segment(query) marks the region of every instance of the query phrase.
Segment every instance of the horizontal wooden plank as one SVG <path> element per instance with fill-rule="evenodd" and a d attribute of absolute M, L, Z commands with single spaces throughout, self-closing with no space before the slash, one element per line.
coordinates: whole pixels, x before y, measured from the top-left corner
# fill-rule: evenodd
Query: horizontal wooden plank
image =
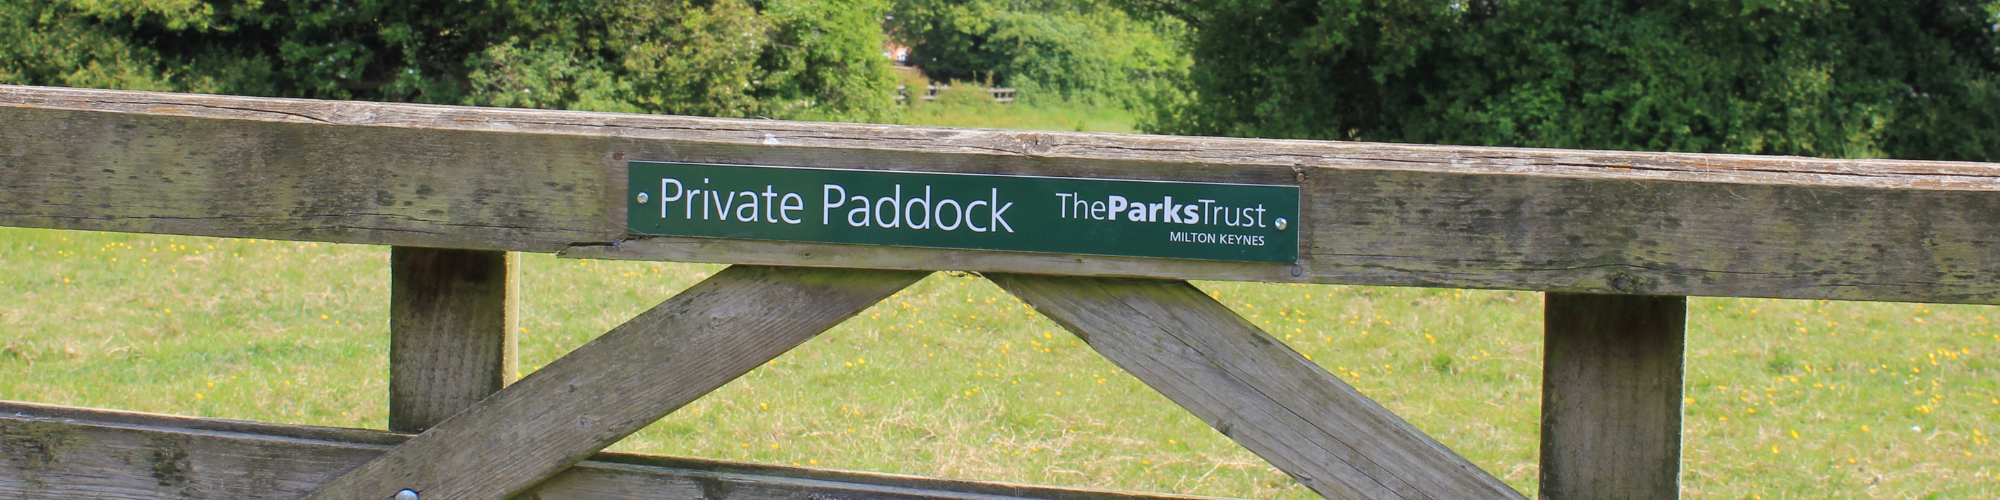
<path fill-rule="evenodd" d="M 383 453 L 411 436 L 381 431 L 312 427 L 182 417 L 0 401 L 0 498 L 25 500 L 118 499 L 297 499 L 335 476 Z M 599 453 L 516 498 L 528 499 L 616 500 L 621 499 L 787 500 L 801 498 L 836 498 L 852 500 L 958 499 L 962 500 L 1042 499 L 1055 500 L 1192 500 L 1196 497 L 992 483 L 620 453 Z"/>
<path fill-rule="evenodd" d="M 825 266 L 1510 289 L 1600 293 L 2000 303 L 2000 202 L 2000 166 L 1970 163 L 1471 147 L 963 129 L 300 100 L 0 86 L 0 225 L 545 252 L 581 257 Z M 1302 258 L 1296 266 L 675 238 L 628 238 L 622 235 L 624 166 L 627 160 L 673 161 L 1155 180 L 1297 184 L 1303 186 Z"/>

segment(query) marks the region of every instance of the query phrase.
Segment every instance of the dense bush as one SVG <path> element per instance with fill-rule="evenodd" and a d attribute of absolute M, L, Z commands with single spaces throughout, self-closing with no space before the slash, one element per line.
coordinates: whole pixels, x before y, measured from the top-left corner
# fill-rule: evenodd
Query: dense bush
<path fill-rule="evenodd" d="M 276 96 L 710 115 L 869 119 L 890 109 L 894 80 L 879 53 L 880 19 L 888 5 L 875 0 L 360 0 L 309 2 L 166 0 L 13 0 L 0 5 L 0 82 L 26 84 Z"/>
<path fill-rule="evenodd" d="M 1492 145 L 2000 161 L 2000 2 L 1991 0 L 1163 0 L 1133 4 L 1142 13 L 1171 15 L 1187 22 L 1194 65 L 1179 99 L 1161 103 L 1145 129 L 1168 133 Z"/>
<path fill-rule="evenodd" d="M 1185 71 L 1188 59 L 1178 43 L 1179 23 L 1169 19 L 1136 19 L 1122 10 L 1085 0 L 896 0 L 889 23 L 893 36 L 912 48 L 911 59 L 930 79 L 973 81 L 1020 88 L 1019 97 L 1032 101 L 1061 101 L 1135 107 L 1152 87 Z"/>

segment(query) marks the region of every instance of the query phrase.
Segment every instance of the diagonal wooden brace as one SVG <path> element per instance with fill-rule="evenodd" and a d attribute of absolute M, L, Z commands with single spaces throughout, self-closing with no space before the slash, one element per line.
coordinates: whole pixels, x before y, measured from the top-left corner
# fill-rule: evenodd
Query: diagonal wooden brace
<path fill-rule="evenodd" d="M 929 272 L 735 266 L 722 271 L 365 464 L 316 490 L 309 499 L 385 500 L 407 488 L 428 499 L 479 500 L 509 498 L 768 361 L 926 276 Z"/>
<path fill-rule="evenodd" d="M 1458 455 L 1184 281 L 1092 278 L 990 273 L 985 276 L 1083 339 L 1102 355 L 1324 497 L 1334 499 L 1519 499 L 1521 494 Z"/>

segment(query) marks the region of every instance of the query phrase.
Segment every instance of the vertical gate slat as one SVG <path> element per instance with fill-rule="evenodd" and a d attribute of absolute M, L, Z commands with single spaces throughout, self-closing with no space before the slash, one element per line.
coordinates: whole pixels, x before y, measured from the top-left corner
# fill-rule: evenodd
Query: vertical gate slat
<path fill-rule="evenodd" d="M 389 430 L 420 433 L 504 387 L 516 375 L 518 256 L 502 251 L 442 249 L 397 246 L 391 249 L 390 366 Z"/>
<path fill-rule="evenodd" d="M 1655 296 L 1547 293 L 1545 309 L 1545 350 L 1541 457 L 1541 498 L 1553 500 L 1613 498 L 1641 500 L 1677 498 L 1681 439 L 1686 298 L 1679 296 Z"/>

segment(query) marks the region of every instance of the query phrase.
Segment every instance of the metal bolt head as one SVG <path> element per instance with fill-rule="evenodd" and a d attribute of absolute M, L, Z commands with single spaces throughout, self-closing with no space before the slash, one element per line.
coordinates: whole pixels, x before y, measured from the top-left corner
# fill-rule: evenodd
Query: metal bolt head
<path fill-rule="evenodd" d="M 643 204 L 647 203 L 649 200 L 649 194 L 644 192 L 639 192 L 636 198 L 638 203 Z"/>
<path fill-rule="evenodd" d="M 1280 217 L 1275 220 L 1274 223 L 1275 228 L 1279 231 L 1284 231 L 1288 229 L 1289 223 L 1287 219 Z"/>
<path fill-rule="evenodd" d="M 404 489 L 393 495 L 393 500 L 418 500 L 419 498 L 418 494 L 414 491 L 409 489 Z"/>

